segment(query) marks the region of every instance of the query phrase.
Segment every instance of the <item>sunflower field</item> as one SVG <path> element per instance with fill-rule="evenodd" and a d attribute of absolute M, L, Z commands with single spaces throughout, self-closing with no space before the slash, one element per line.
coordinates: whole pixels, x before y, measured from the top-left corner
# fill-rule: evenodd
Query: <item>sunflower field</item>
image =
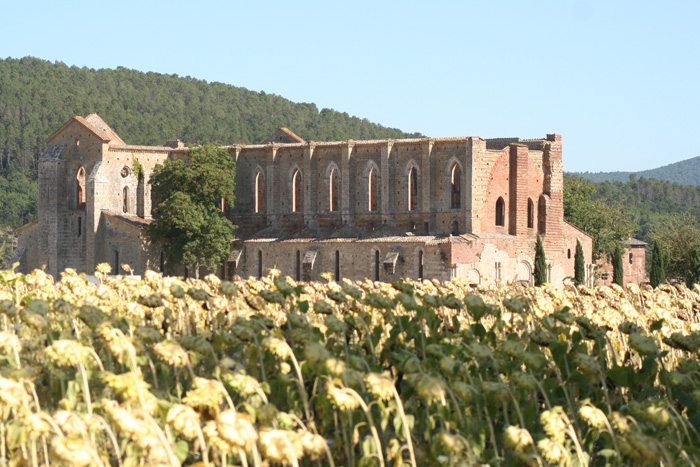
<path fill-rule="evenodd" d="M 58 282 L 39 270 L 27 275 L 0 271 L 0 465 L 19 466 L 351 466 L 505 465 L 558 466 L 697 465 L 700 461 L 700 318 L 700 291 L 679 286 L 643 287 L 528 287 L 498 284 L 471 286 L 460 281 L 336 282 L 328 275 L 325 283 L 298 283 L 272 270 L 267 278 L 228 282 L 209 275 L 203 281 L 162 276 L 149 270 L 142 278 L 109 275 L 109 265 L 98 266 L 98 285 L 67 269 Z"/>

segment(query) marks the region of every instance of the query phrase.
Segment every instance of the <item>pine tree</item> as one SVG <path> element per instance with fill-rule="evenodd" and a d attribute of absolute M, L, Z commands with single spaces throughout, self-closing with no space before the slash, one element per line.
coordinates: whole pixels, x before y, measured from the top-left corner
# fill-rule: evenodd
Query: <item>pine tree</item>
<path fill-rule="evenodd" d="M 624 286 L 624 276 L 622 255 L 622 251 L 619 245 L 617 245 L 614 251 L 613 258 L 613 283 L 614 283 L 620 286 Z"/>
<path fill-rule="evenodd" d="M 655 288 L 666 281 L 665 276 L 665 272 L 664 257 L 660 249 L 658 241 L 654 243 L 652 251 L 651 269 L 650 274 L 650 279 L 651 285 Z"/>
<path fill-rule="evenodd" d="M 575 269 L 574 280 L 575 284 L 579 285 L 585 283 L 585 261 L 582 246 L 579 240 L 577 240 L 577 243 L 575 255 Z"/>
<path fill-rule="evenodd" d="M 547 281 L 546 266 L 545 254 L 544 249 L 541 238 L 538 233 L 535 249 L 535 253 L 534 276 L 535 286 L 541 286 Z"/>

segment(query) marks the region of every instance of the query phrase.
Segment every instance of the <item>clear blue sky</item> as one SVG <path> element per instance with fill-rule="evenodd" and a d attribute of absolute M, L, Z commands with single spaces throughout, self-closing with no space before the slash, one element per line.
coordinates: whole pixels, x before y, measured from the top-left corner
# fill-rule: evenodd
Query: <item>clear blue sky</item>
<path fill-rule="evenodd" d="M 433 136 L 464 136 L 537 138 L 553 132 L 563 134 L 565 171 L 644 170 L 700 155 L 697 140 L 700 134 L 700 2 L 692 1 L 434 1 L 430 2 L 334 1 L 130 1 L 109 2 L 0 0 L 0 58 L 29 56 L 93 68 L 124 67 L 217 81 L 280 95 L 296 102 L 312 102 L 389 126 Z"/>

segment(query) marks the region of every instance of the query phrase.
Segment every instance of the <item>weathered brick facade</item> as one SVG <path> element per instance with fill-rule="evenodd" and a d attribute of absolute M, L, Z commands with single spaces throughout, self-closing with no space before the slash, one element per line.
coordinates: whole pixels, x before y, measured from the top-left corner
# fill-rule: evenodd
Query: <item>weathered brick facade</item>
<path fill-rule="evenodd" d="M 640 284 L 647 281 L 646 270 L 646 246 L 649 244 L 636 239 L 631 238 L 621 242 L 623 269 L 623 280 L 624 286 L 631 283 Z M 613 282 L 613 266 L 611 261 L 607 258 L 602 258 L 597 261 L 598 267 L 598 272 L 601 276 L 598 282 L 599 285 L 611 285 Z"/>
<path fill-rule="evenodd" d="M 577 239 L 582 242 L 587 263 L 591 263 L 591 237 L 563 221 L 563 179 L 561 138 L 558 134 L 535 140 L 512 138 L 486 140 L 478 137 L 326 142 L 306 142 L 287 129 L 280 129 L 262 144 L 226 146 L 236 163 L 236 204 L 225 212 L 238 227 L 231 255 L 218 272 L 227 277 L 265 274 L 272 266 L 297 279 L 316 280 L 323 271 L 354 279 L 368 278 L 389 281 L 401 277 L 450 279 L 459 276 L 476 282 L 490 279 L 531 281 L 536 234 L 542 235 L 552 284 L 573 275 L 573 254 Z M 49 138 L 47 152 L 40 162 L 40 194 L 39 221 L 21 228 L 20 250 L 24 270 L 44 265 L 54 275 L 68 266 L 91 273 L 99 262 L 128 263 L 139 274 L 147 268 L 160 269 L 160 252 L 150 250 L 143 229 L 151 220 L 150 185 L 139 181 L 132 168 L 137 159 L 143 168 L 146 181 L 155 166 L 168 158 L 186 158 L 187 149 L 177 141 L 158 147 L 128 146 L 94 113 L 84 119 L 76 116 Z M 81 166 L 85 172 L 84 204 L 78 202 Z"/>

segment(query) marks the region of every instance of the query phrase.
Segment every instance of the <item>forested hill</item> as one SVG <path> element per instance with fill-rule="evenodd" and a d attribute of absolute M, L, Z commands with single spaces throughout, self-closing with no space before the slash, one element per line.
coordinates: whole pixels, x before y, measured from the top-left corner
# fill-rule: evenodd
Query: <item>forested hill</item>
<path fill-rule="evenodd" d="M 19 59 L 0 59 L 0 167 L 4 169 L 14 162 L 24 171 L 35 169 L 37 157 L 42 153 L 45 139 L 73 116 L 97 112 L 128 144 L 161 145 L 168 139 L 179 138 L 188 144 L 214 142 L 227 144 L 261 142 L 280 127 L 287 127 L 307 141 L 416 137 L 420 134 L 410 134 L 329 109 L 319 110 L 314 103 L 294 103 L 282 97 L 215 82 L 210 83 L 195 78 L 138 71 L 124 68 L 102 69 L 79 68 L 29 57 Z"/>
<path fill-rule="evenodd" d="M 599 201 L 612 210 L 624 213 L 629 221 L 629 234 L 649 243 L 653 241 L 653 232 L 666 223 L 669 216 L 680 215 L 688 215 L 700 220 L 700 186 L 692 186 L 641 177 L 629 179 L 625 182 L 614 181 L 594 182 L 588 181 L 590 188 L 590 198 L 594 201 Z M 580 178 L 572 174 L 565 174 L 565 188 L 570 188 L 579 185 Z M 567 202 L 565 198 L 565 210 Z"/>
<path fill-rule="evenodd" d="M 636 172 L 584 172 L 572 173 L 572 175 L 577 175 L 589 180 L 596 182 L 610 181 L 627 182 L 632 174 L 639 178 L 643 177 L 648 179 L 651 178 L 659 180 L 678 183 L 684 185 L 700 186 L 700 157 L 692 158 L 657 168 Z"/>

